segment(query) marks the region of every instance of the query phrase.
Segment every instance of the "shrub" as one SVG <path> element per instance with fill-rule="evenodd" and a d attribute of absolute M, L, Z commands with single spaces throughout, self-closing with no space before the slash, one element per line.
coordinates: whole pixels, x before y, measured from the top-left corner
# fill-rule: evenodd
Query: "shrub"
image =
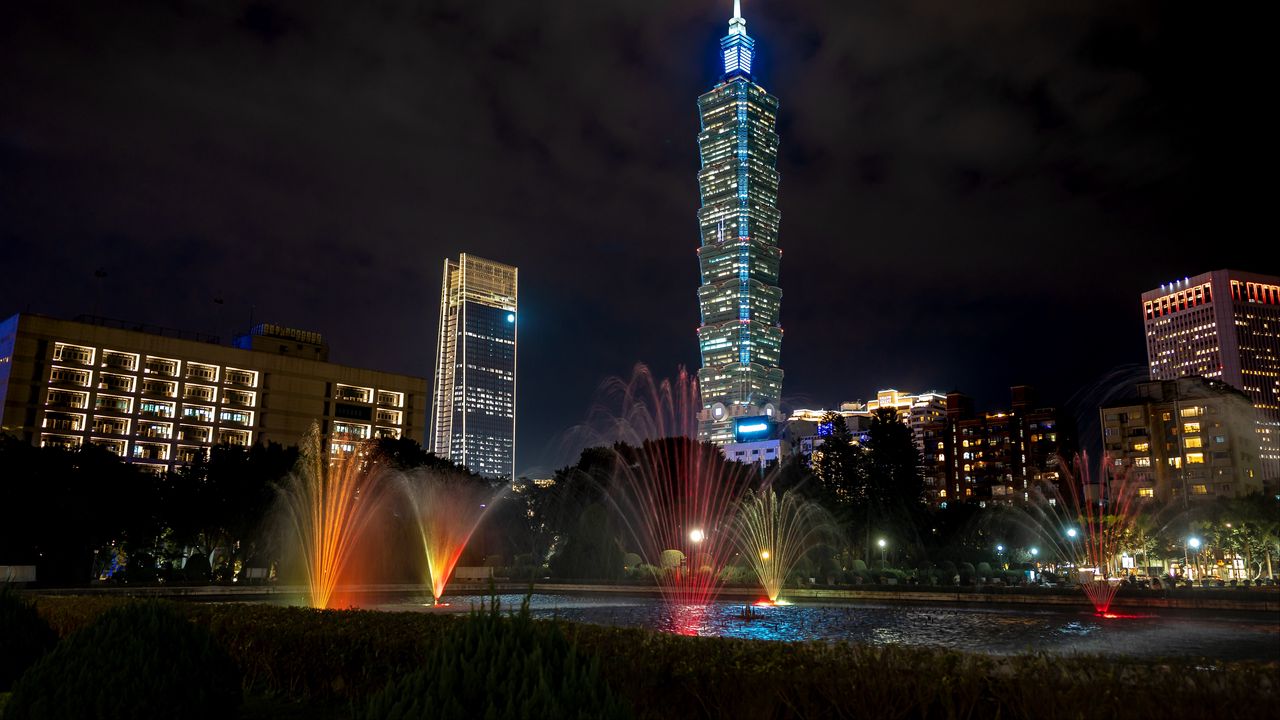
<path fill-rule="evenodd" d="M 679 568 L 685 559 L 685 555 L 681 551 L 672 549 L 662 551 L 660 555 L 660 560 L 659 565 L 663 568 Z"/>
<path fill-rule="evenodd" d="M 207 556 L 197 553 L 186 560 L 183 569 L 183 575 L 186 580 L 193 582 L 209 582 L 212 573 L 212 569 Z"/>
<path fill-rule="evenodd" d="M 28 671 L 17 684 L 5 709 L 4 720 L 23 720 L 27 718 L 72 719 L 91 717 L 102 719 L 127 718 L 142 720 L 150 718 L 219 719 L 233 716 L 241 700 L 239 674 L 227 655 L 214 644 L 208 632 L 189 623 L 170 604 L 152 601 L 135 603 L 105 612 L 96 622 L 66 639 Z"/>
<path fill-rule="evenodd" d="M 126 580 L 131 583 L 148 583 L 153 582 L 157 579 L 156 560 L 153 555 L 143 552 L 137 552 L 129 556 L 126 572 Z"/>
<path fill-rule="evenodd" d="M 643 560 L 640 555 L 633 553 L 626 553 L 623 557 L 623 564 L 625 569 L 630 570 L 642 565 Z"/>
<path fill-rule="evenodd" d="M 0 692 L 7 691 L 21 675 L 55 645 L 57 637 L 49 625 L 37 612 L 34 606 L 8 590 L 0 590 L 0 643 L 4 643 L 0 655 Z"/>
<path fill-rule="evenodd" d="M 496 598 L 487 611 L 477 611 L 448 631 L 418 670 L 395 680 L 369 700 L 364 716 L 372 720 L 438 720 L 482 718 L 622 718 L 631 715 L 624 704 L 614 697 L 600 674 L 598 662 L 584 657 L 566 639 L 558 626 L 530 620 L 527 599 L 519 614 L 502 617 Z"/>
<path fill-rule="evenodd" d="M 977 576 L 983 579 L 989 579 L 994 577 L 990 564 L 984 561 L 985 562 L 979 562 L 976 567 L 976 572 Z"/>

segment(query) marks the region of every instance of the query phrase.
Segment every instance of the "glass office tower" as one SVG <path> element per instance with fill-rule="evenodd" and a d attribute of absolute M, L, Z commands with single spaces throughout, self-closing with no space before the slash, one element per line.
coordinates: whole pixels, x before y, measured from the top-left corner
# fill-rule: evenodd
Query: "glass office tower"
<path fill-rule="evenodd" d="M 776 165 L 779 139 L 774 129 L 779 101 L 752 80 L 754 41 L 749 35 L 737 1 L 727 35 L 721 40 L 724 74 L 719 85 L 698 99 L 702 127 L 698 139 L 702 165 L 698 177 L 702 204 L 698 214 L 701 238 L 699 253 L 702 284 L 698 291 L 701 317 L 698 333 L 702 364 L 698 374 L 702 400 L 699 428 L 700 439 L 723 445 L 734 441 L 734 421 L 747 417 L 776 417 L 784 374 L 780 366 L 781 327 L 779 315 L 780 303 L 777 193 L 779 181 Z"/>
<path fill-rule="evenodd" d="M 464 254 L 457 261 L 445 260 L 441 302 L 430 449 L 439 456 L 446 457 L 486 477 L 514 479 L 516 404 L 517 268 Z"/>

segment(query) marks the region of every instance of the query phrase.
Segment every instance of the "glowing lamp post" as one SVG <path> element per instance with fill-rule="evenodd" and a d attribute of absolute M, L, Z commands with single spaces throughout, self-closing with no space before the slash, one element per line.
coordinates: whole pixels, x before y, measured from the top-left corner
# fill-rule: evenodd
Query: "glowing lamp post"
<path fill-rule="evenodd" d="M 699 529 L 693 529 L 689 534 L 690 541 L 696 544 L 701 543 L 705 538 L 705 534 L 703 530 Z"/>
<path fill-rule="evenodd" d="M 999 544 L 996 546 L 997 556 L 997 560 L 1000 567 L 1002 570 L 1004 567 L 1003 558 L 1004 548 L 1003 544 Z"/>
<path fill-rule="evenodd" d="M 1190 565 L 1190 559 L 1188 556 L 1188 551 L 1189 549 L 1194 551 L 1194 556 L 1198 557 L 1199 549 L 1201 545 L 1201 540 L 1197 537 L 1193 536 L 1188 538 L 1184 546 L 1184 565 Z M 1196 577 L 1191 579 L 1198 579 L 1199 573 L 1197 567 Z"/>
<path fill-rule="evenodd" d="M 886 551 L 887 543 L 884 538 L 880 538 L 877 543 L 882 553 L 882 569 L 885 564 Z"/>
<path fill-rule="evenodd" d="M 770 557 L 770 552 L 767 550 L 761 550 L 760 555 L 761 559 L 767 561 Z"/>

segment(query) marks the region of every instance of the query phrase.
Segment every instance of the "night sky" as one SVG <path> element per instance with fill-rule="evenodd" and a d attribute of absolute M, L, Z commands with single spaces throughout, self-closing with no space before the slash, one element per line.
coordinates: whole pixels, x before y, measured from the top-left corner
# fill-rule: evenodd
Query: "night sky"
<path fill-rule="evenodd" d="M 731 0 L 627 1 L 398 0 L 255 2 L 230 0 L 85 3 L 8 2 L 0 14 L 0 232 L 5 270 L 0 315 L 24 310 L 67 317 L 85 312 L 230 336 L 255 318 L 323 332 L 335 361 L 429 377 L 433 366 L 442 260 L 465 251 L 521 267 L 519 469 L 552 464 L 552 439 L 585 416 L 600 382 L 643 360 L 662 376 L 697 363 L 697 97 L 717 82 L 716 50 L 731 11 Z M 991 409 L 1007 403 L 1009 384 L 1032 383 L 1053 403 L 1113 382 L 1146 361 L 1137 296 L 1163 282 L 1222 267 L 1275 273 L 1272 181 L 1253 174 L 1273 166 L 1265 99 L 1262 23 L 1203 4 L 1124 1 L 744 0 L 744 14 L 758 45 L 757 80 L 780 98 L 784 407 L 812 407 L 872 396 L 876 388 L 963 390 Z"/>

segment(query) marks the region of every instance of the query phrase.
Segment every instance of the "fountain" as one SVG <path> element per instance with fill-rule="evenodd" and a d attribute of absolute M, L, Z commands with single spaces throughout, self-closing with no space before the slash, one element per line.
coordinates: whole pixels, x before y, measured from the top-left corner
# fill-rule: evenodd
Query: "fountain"
<path fill-rule="evenodd" d="M 314 608 L 325 609 L 333 606 L 335 591 L 340 583 L 350 584 L 352 572 L 358 569 L 354 563 L 368 528 L 383 506 L 386 473 L 381 466 L 370 462 L 371 450 L 367 445 L 356 445 L 353 452 L 335 453 L 327 459 L 322 451 L 320 429 L 314 423 L 301 443 L 298 463 L 279 490 L 280 506 L 297 543 L 305 573 L 309 605 Z"/>
<path fill-rule="evenodd" d="M 1035 502 L 1017 510 L 1027 528 L 1035 532 L 1040 545 L 1053 548 L 1054 554 L 1074 565 L 1080 574 L 1081 588 L 1099 615 L 1107 614 L 1118 588 L 1118 558 L 1133 534 L 1137 515 L 1136 488 L 1129 480 L 1126 468 L 1114 465 L 1109 456 L 1104 454 L 1097 482 L 1090 476 L 1087 454 L 1079 454 L 1071 464 L 1062 462 L 1062 472 L 1066 479 L 1065 492 L 1051 486 L 1035 491 Z"/>
<path fill-rule="evenodd" d="M 602 394 L 613 396 L 618 411 L 608 411 L 605 403 L 597 403 L 587 424 L 587 446 L 611 446 L 615 455 L 614 472 L 607 495 L 645 563 L 654 569 L 655 580 L 666 603 L 704 605 L 714 600 L 720 590 L 722 573 L 733 551 L 733 514 L 739 500 L 758 473 L 757 468 L 727 461 L 716 447 L 696 441 L 697 415 L 701 405 L 696 381 L 682 370 L 675 381 L 656 381 L 644 365 L 637 365 L 630 380 L 612 379 L 602 387 Z"/>
<path fill-rule="evenodd" d="M 820 531 L 829 524 L 823 510 L 814 503 L 806 501 L 790 490 L 778 497 L 775 491 L 766 488 L 758 492 L 748 492 L 741 503 L 735 521 L 737 546 L 758 578 L 766 593 L 769 604 L 777 604 L 783 585 L 794 567 L 819 540 Z"/>
<path fill-rule="evenodd" d="M 462 471 L 448 472 L 421 470 L 403 476 L 402 487 L 408 500 L 421 540 L 421 548 L 427 564 L 428 580 L 433 596 L 433 604 L 439 606 L 447 584 L 462 553 L 474 532 L 488 510 L 501 496 L 501 491 Z"/>
<path fill-rule="evenodd" d="M 1083 555 L 1101 578 L 1081 579 L 1081 586 L 1098 614 L 1107 614 L 1118 588 L 1116 562 L 1134 522 L 1136 489 L 1129 487 L 1128 474 L 1122 466 L 1117 473 L 1108 461 L 1109 457 L 1104 452 L 1099 484 L 1091 482 L 1087 464 L 1087 456 L 1077 457 L 1080 493 L 1072 492 L 1072 497 L 1080 499 L 1077 506 Z"/>

